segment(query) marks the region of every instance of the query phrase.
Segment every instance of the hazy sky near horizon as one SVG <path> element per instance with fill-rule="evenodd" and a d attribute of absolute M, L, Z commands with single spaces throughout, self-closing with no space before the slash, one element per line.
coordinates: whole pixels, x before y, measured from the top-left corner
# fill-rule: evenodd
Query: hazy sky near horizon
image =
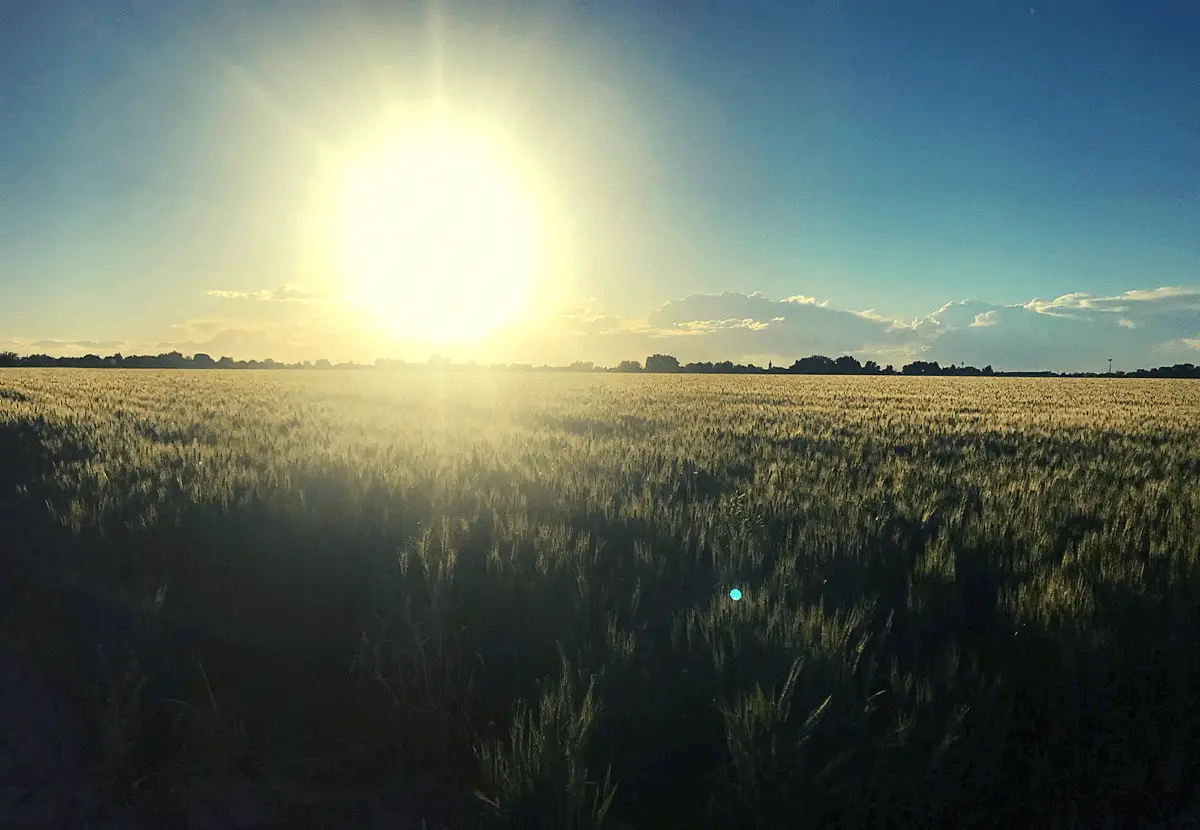
<path fill-rule="evenodd" d="M 164 351 L 279 359 L 425 359 L 433 352 L 488 361 L 612 363 L 661 351 L 689 360 L 787 361 L 816 352 L 901 363 L 917 357 L 1008 368 L 1090 369 L 1197 362 L 1200 354 L 1200 8 L 1183 2 L 943 0 L 768 2 L 764 0 L 549 2 L 162 2 L 10 0 L 0 6 L 0 349 L 58 354 Z M 341 183 L 436 104 L 459 138 L 485 134 L 502 145 L 503 165 L 538 214 L 537 270 L 521 288 L 521 316 L 496 317 L 483 339 L 432 341 L 380 315 L 458 330 L 501 304 L 509 285 L 445 278 L 439 292 L 391 290 L 382 274 L 401 260 L 369 255 L 371 281 L 347 266 L 335 229 L 344 219 Z M 442 176 L 449 214 L 460 216 L 459 243 L 482 250 L 471 267 L 493 262 L 502 211 L 474 211 L 485 199 L 470 181 Z M 377 236 L 403 235 L 400 207 L 385 198 Z"/>

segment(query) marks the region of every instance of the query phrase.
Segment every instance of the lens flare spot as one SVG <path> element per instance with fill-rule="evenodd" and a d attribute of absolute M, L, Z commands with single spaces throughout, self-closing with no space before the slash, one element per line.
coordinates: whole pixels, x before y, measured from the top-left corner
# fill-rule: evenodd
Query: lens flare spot
<path fill-rule="evenodd" d="M 735 601 L 739 601 L 743 595 L 740 589 L 734 588 L 729 591 L 730 598 Z"/>

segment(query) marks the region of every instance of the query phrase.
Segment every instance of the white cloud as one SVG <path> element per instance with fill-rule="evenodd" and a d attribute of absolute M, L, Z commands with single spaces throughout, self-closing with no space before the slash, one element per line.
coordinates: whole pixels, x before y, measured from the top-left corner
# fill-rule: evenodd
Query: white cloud
<path fill-rule="evenodd" d="M 1131 329 L 1136 328 L 1136 323 L 1126 318 L 1122 318 L 1117 320 L 1117 325 L 1122 326 L 1120 327 Z"/>
<path fill-rule="evenodd" d="M 1053 300 L 1044 300 L 1040 298 L 1035 298 L 1022 306 L 1025 309 L 1047 314 L 1056 314 L 1063 310 L 1084 309 L 1093 307 L 1094 298 L 1085 293 L 1071 293 L 1059 297 Z"/>
<path fill-rule="evenodd" d="M 1001 307 L 979 301 L 961 300 L 946 303 L 929 315 L 914 320 L 908 327 L 926 336 L 936 335 L 943 332 L 960 328 L 976 326 L 988 326 L 988 322 L 980 323 L 981 318 L 985 321 L 993 320 L 995 314 Z"/>

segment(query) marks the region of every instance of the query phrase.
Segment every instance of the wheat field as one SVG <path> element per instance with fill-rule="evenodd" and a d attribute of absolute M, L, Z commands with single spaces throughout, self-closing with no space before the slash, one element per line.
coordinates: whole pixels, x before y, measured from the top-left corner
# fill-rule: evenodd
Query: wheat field
<path fill-rule="evenodd" d="M 1100 827 L 1166 815 L 1195 791 L 1200 775 L 1200 382 L 1183 380 L 518 374 L 481 371 L 333 372 L 199 372 L 0 369 L 0 529 L 15 559 L 78 603 L 103 608 L 111 633 L 60 616 L 43 628 L 110 667 L 119 656 L 146 681 L 133 701 L 119 685 L 97 717 L 119 723 L 107 760 L 113 787 L 164 792 L 185 770 L 222 763 L 303 792 L 340 792 L 349 780 L 421 780 L 459 806 L 454 826 L 521 827 Z M 182 722 L 169 700 L 212 710 L 202 723 Z M 80 683 L 98 671 L 74 659 Z M 295 810 L 310 817 L 318 806 L 296 798 Z"/>

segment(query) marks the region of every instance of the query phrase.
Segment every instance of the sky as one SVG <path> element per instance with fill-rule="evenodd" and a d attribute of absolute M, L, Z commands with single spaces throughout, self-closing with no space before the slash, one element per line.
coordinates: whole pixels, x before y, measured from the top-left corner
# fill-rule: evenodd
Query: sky
<path fill-rule="evenodd" d="M 1200 361 L 1200 8 L 1186 2 L 933 0 L 767 2 L 763 0 L 533 0 L 160 3 L 147 0 L 10 0 L 0 5 L 0 349 L 51 354 L 197 352 L 240 359 L 425 360 L 433 354 L 490 362 L 613 364 L 662 351 L 682 359 L 787 363 L 815 352 L 899 364 L 918 359 L 1010 369 L 1100 370 Z M 403 208 L 376 163 L 434 122 L 449 146 L 486 146 L 498 175 L 529 210 L 536 261 L 514 258 L 513 201 L 486 198 L 476 174 L 433 176 L 440 208 Z M 444 232 L 473 253 L 438 271 L 411 252 Z M 354 174 L 379 183 L 374 212 L 348 209 L 345 182 Z M 346 254 L 348 217 L 373 231 L 355 258 Z"/>

